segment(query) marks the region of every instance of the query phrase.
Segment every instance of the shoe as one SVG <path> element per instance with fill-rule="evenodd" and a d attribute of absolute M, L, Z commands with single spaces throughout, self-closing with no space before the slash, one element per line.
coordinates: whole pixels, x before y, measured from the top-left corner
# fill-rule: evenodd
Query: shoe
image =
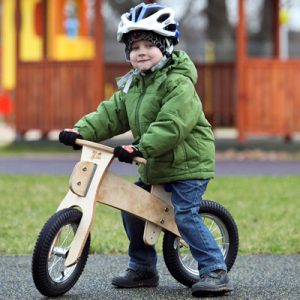
<path fill-rule="evenodd" d="M 118 287 L 125 288 L 146 287 L 154 287 L 158 286 L 159 281 L 159 277 L 157 273 L 155 272 L 151 272 L 135 271 L 131 269 L 127 269 L 126 271 L 118 276 L 113 278 L 112 280 L 112 284 Z"/>
<path fill-rule="evenodd" d="M 233 291 L 233 287 L 229 280 L 228 276 L 226 271 L 222 270 L 217 270 L 200 276 L 200 280 L 192 286 L 192 295 L 196 297 L 197 297 L 209 294 L 222 294 Z"/>

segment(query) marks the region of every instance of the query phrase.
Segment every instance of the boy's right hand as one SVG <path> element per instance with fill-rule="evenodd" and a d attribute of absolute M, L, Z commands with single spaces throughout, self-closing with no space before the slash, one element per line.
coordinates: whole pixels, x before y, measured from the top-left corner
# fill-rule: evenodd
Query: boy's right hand
<path fill-rule="evenodd" d="M 76 139 L 82 139 L 82 137 L 79 132 L 73 129 L 65 129 L 59 133 L 59 142 L 65 144 L 63 145 L 72 146 L 74 150 L 79 150 L 83 147 L 75 143 Z"/>
<path fill-rule="evenodd" d="M 114 152 L 113 152 L 115 157 L 119 157 L 118 158 L 120 162 L 132 163 L 134 158 L 137 157 L 142 157 L 143 159 L 143 155 L 136 146 L 130 145 L 124 145 L 122 146 L 118 146 L 114 148 Z"/>

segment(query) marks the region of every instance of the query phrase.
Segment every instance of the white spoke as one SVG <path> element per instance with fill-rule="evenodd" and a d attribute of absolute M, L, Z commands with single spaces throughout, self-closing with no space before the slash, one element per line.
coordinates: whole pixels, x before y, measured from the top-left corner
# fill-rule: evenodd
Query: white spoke
<path fill-rule="evenodd" d="M 49 269 L 49 273 L 51 273 L 53 269 L 57 264 L 61 259 L 62 261 L 62 258 L 60 257 L 54 256 L 54 261 L 52 265 L 51 265 Z"/>
<path fill-rule="evenodd" d="M 211 233 L 219 248 L 225 259 L 226 258 L 230 243 L 229 242 L 229 238 L 227 229 L 224 223 L 217 216 L 206 213 L 207 214 L 202 213 L 201 218 L 203 223 Z M 180 249 L 182 251 L 178 251 L 179 257 L 182 264 L 182 267 L 186 269 L 186 271 L 196 276 L 199 274 L 198 267 L 198 263 L 192 256 L 189 248 L 186 248 L 184 252 Z"/>
<path fill-rule="evenodd" d="M 213 233 L 217 230 L 219 230 L 219 229 L 216 225 L 213 230 L 211 229 L 210 228 L 210 232 Z"/>
<path fill-rule="evenodd" d="M 67 234 L 66 235 L 66 236 L 61 244 L 61 246 L 62 248 L 65 242 L 66 242 L 70 235 L 72 231 L 73 230 L 69 230 Z M 67 226 L 70 227 L 70 225 Z"/>

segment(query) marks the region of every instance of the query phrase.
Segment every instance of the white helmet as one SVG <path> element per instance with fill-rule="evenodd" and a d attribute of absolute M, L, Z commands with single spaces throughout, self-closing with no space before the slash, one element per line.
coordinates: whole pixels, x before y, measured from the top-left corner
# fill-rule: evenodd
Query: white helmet
<path fill-rule="evenodd" d="M 149 4 L 142 3 L 132 8 L 131 8 L 129 12 L 125 13 L 121 16 L 121 21 L 118 28 L 117 34 L 117 38 L 118 42 L 124 42 L 124 35 L 132 31 L 137 30 L 145 30 L 152 31 L 160 35 L 167 37 L 174 45 L 178 43 L 180 33 L 178 29 L 178 24 L 174 18 L 174 10 L 171 8 L 162 6 L 155 3 Z"/>

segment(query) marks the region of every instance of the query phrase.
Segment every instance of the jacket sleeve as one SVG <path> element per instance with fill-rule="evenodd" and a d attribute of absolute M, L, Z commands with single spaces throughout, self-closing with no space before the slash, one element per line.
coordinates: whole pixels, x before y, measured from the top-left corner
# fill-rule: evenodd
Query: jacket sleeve
<path fill-rule="evenodd" d="M 168 152 L 176 147 L 185 139 L 195 126 L 199 120 L 201 114 L 203 114 L 201 102 L 196 92 L 193 84 L 189 78 L 181 76 L 172 84 L 173 88 L 169 91 L 163 102 L 163 105 L 156 119 L 149 127 L 146 133 L 142 136 L 139 144 L 139 148 L 145 158 L 152 157 L 158 157 Z"/>
<path fill-rule="evenodd" d="M 74 127 L 80 132 L 84 139 L 97 142 L 110 138 L 116 135 L 121 134 L 129 130 L 128 118 L 127 116 L 125 104 L 122 98 L 122 92 L 118 91 L 107 101 L 101 102 L 96 111 L 86 115 L 77 122 Z"/>

